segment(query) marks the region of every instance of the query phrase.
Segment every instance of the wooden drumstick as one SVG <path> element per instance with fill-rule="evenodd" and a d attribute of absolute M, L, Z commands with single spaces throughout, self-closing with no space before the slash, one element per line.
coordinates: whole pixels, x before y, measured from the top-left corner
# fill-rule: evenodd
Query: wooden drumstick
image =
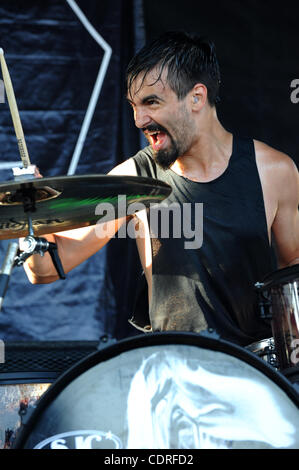
<path fill-rule="evenodd" d="M 0 48 L 0 59 L 3 79 L 5 87 L 7 99 L 8 101 L 11 114 L 15 131 L 16 136 L 21 159 L 23 164 L 24 168 L 30 167 L 30 160 L 25 140 L 22 126 L 17 105 L 13 88 L 9 73 L 4 56 L 4 52 L 2 48 Z"/>

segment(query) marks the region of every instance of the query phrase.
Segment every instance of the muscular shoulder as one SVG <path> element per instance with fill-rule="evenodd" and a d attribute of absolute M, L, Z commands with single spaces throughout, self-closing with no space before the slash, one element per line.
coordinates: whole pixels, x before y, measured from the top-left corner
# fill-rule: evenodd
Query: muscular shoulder
<path fill-rule="evenodd" d="M 298 196 L 298 187 L 299 181 L 298 170 L 294 160 L 284 153 L 273 148 L 265 143 L 256 140 L 254 141 L 256 156 L 256 160 L 261 176 L 265 181 L 265 183 L 271 184 L 279 192 L 287 193 L 291 192 Z"/>
<path fill-rule="evenodd" d="M 110 175 L 129 176 L 137 176 L 137 172 L 135 163 L 133 159 L 134 158 L 129 158 L 129 159 L 121 163 L 112 169 L 108 174 Z"/>
<path fill-rule="evenodd" d="M 147 174 L 143 174 L 143 176 L 150 176 L 152 175 L 147 173 L 153 173 L 153 170 L 147 170 L 147 168 L 153 166 L 152 154 L 152 150 L 150 146 L 148 146 L 141 150 L 134 156 L 126 160 L 112 169 L 109 173 L 111 175 L 119 175 L 138 176 L 141 172 L 141 174 L 145 172 Z M 140 168 L 140 166 L 145 166 L 146 169 L 143 172 Z"/>

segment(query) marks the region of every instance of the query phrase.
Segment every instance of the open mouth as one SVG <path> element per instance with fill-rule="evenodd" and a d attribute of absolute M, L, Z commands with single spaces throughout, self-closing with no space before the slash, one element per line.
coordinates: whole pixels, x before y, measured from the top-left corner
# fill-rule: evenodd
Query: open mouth
<path fill-rule="evenodd" d="M 154 131 L 150 132 L 147 132 L 146 134 L 154 150 L 157 151 L 161 149 L 166 141 L 167 135 L 165 132 L 161 131 Z"/>

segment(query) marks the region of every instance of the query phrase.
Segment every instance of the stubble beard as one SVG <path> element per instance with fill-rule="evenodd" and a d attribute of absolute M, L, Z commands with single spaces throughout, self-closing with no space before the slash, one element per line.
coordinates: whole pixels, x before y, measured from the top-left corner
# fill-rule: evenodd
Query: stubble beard
<path fill-rule="evenodd" d="M 163 169 L 165 170 L 169 169 L 171 165 L 175 162 L 180 155 L 180 149 L 179 147 L 172 137 L 168 134 L 169 137 L 171 141 L 171 145 L 169 149 L 162 149 L 154 152 L 153 154 L 155 162 Z"/>
<path fill-rule="evenodd" d="M 170 147 L 153 152 L 153 156 L 155 161 L 162 169 L 166 170 L 170 168 L 174 164 L 177 159 L 185 154 L 190 148 L 190 144 L 188 139 L 188 135 L 186 133 L 180 136 L 175 140 L 168 132 L 167 134 L 171 142 Z"/>
<path fill-rule="evenodd" d="M 181 121 L 181 126 L 176 128 L 171 131 L 171 134 L 167 129 L 163 129 L 168 136 L 170 140 L 170 144 L 169 148 L 154 151 L 153 156 L 155 161 L 162 169 L 166 170 L 170 168 L 180 156 L 184 155 L 189 149 L 191 145 L 191 134 L 194 129 L 193 124 L 188 117 L 185 107 L 182 110 L 183 115 L 183 119 Z"/>

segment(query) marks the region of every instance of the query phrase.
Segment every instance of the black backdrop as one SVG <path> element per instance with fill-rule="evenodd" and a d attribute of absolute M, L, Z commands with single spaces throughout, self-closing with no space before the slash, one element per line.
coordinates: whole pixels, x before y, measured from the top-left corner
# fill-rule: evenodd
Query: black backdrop
<path fill-rule="evenodd" d="M 270 1 L 216 1 L 208 2 L 168 0 L 113 0 L 80 0 L 73 2 L 80 7 L 86 18 L 112 48 L 112 54 L 75 174 L 105 173 L 119 162 L 136 152 L 142 143 L 142 138 L 134 127 L 132 117 L 123 95 L 124 69 L 131 55 L 143 44 L 145 37 L 149 39 L 165 30 L 182 29 L 199 32 L 214 39 L 222 72 L 221 101 L 217 113 L 224 126 L 231 131 L 237 131 L 263 141 L 289 154 L 298 165 L 297 132 L 299 105 L 291 101 L 291 82 L 299 76 L 297 53 L 298 34 L 296 21 L 299 8 L 292 2 L 284 2 L 277 10 Z M 39 166 L 45 177 L 67 174 L 103 56 L 103 50 L 91 36 L 66 0 L 22 1 L 3 0 L 0 5 L 0 38 L 14 86 L 31 161 Z M 69 274 L 67 280 L 41 286 L 30 286 L 22 268 L 14 269 L 0 316 L 0 338 L 6 340 L 95 340 L 105 333 L 120 338 L 136 333 L 126 322 L 131 312 L 140 267 L 134 242 L 130 240 L 112 240 L 107 247 Z M 11 171 L 2 167 L 19 160 L 10 114 L 6 102 L 0 105 L 0 180 L 11 180 Z M 0 255 L 3 260 L 8 241 L 0 241 Z"/>
<path fill-rule="evenodd" d="M 299 7 L 297 3 L 289 0 L 278 4 L 270 0 L 238 0 L 202 2 L 189 0 L 180 1 L 162 0 L 144 0 L 144 13 L 146 33 L 148 38 L 154 37 L 162 31 L 176 29 L 183 29 L 197 32 L 212 39 L 215 43 L 221 70 L 222 80 L 220 97 L 222 102 L 218 107 L 218 114 L 224 126 L 230 130 L 235 130 L 263 141 L 292 157 L 299 167 L 298 129 L 299 121 L 299 103 L 292 103 L 291 94 L 296 91 L 291 86 L 292 81 L 299 78 L 298 47 L 298 21 Z"/>

